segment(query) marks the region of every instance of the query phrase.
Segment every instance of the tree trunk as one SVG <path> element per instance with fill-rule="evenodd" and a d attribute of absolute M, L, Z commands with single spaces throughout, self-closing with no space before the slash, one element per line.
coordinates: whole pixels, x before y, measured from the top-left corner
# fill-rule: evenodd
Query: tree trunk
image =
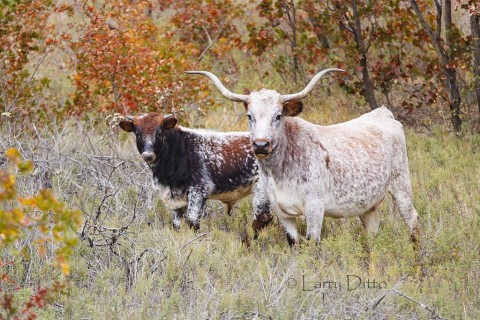
<path fill-rule="evenodd" d="M 411 5 L 421 24 L 429 36 L 435 49 L 443 72 L 446 78 L 446 84 L 450 98 L 449 107 L 451 115 L 451 122 L 455 132 L 459 133 L 461 130 L 462 120 L 460 116 L 461 104 L 461 98 L 457 81 L 457 73 L 455 68 L 448 65 L 451 59 L 449 52 L 449 47 L 447 50 L 441 45 L 439 37 L 440 32 L 435 33 L 425 19 L 418 6 L 417 2 L 414 0 L 410 0 Z M 452 33 L 451 5 L 451 0 L 445 0 L 445 14 L 446 42 L 447 46 L 454 41 L 451 37 Z M 437 7 L 437 15 L 441 15 L 441 12 L 438 12 L 438 5 Z"/>
<path fill-rule="evenodd" d="M 356 44 L 361 56 L 360 65 L 362 69 L 362 73 L 364 88 L 364 94 L 372 110 L 378 108 L 378 105 L 375 96 L 374 89 L 369 76 L 367 54 L 366 49 L 363 38 L 362 33 L 361 23 L 358 11 L 357 1 L 353 0 L 352 6 L 353 12 L 353 17 L 355 25 L 355 31 L 354 29 L 355 36 L 355 40 Z"/>
<path fill-rule="evenodd" d="M 287 16 L 288 22 L 291 29 L 292 35 L 290 39 L 289 37 L 290 43 L 290 48 L 293 60 L 292 70 L 293 72 L 293 79 L 296 84 L 300 73 L 299 60 L 297 50 L 297 30 L 296 9 L 294 0 L 292 0 L 287 4 L 285 1 L 284 8 L 285 12 Z"/>
<path fill-rule="evenodd" d="M 323 29 L 319 22 L 317 21 L 317 17 L 318 13 L 314 10 L 313 6 L 304 8 L 308 15 L 308 19 L 313 28 L 313 31 L 317 37 L 317 38 L 323 49 L 330 49 L 330 44 L 327 36 L 323 31 Z"/>
<path fill-rule="evenodd" d="M 474 77 L 474 82 L 477 101 L 478 109 L 480 113 L 480 16 L 472 14 L 470 17 L 471 32 L 473 40 L 473 51 L 474 59 L 473 63 Z"/>
<path fill-rule="evenodd" d="M 456 132 L 460 132 L 462 122 L 460 116 L 461 98 L 457 81 L 456 80 L 457 76 L 457 72 L 455 67 L 449 67 L 445 64 L 444 68 L 444 72 L 446 75 L 447 86 L 450 91 L 450 106 L 451 118 L 452 124 Z M 455 40 L 454 37 L 454 31 L 452 25 L 452 16 L 451 11 L 452 7 L 451 0 L 445 0 L 444 4 L 445 6 L 445 13 L 444 17 L 445 29 L 445 41 L 447 48 L 447 57 L 448 63 L 452 59 L 453 51 L 452 47 Z"/>

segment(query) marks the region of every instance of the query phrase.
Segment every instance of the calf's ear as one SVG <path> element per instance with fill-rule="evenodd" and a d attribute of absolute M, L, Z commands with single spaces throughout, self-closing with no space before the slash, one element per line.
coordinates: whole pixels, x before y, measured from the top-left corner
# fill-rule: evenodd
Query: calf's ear
<path fill-rule="evenodd" d="M 173 129 L 177 123 L 177 119 L 172 115 L 165 115 L 163 121 L 163 126 L 162 124 L 163 129 L 168 130 Z"/>
<path fill-rule="evenodd" d="M 122 127 L 120 128 L 127 132 L 133 132 L 135 129 L 133 122 L 134 121 L 128 120 L 123 120 L 119 122 L 119 126 Z"/>
<path fill-rule="evenodd" d="M 303 105 L 302 101 L 288 101 L 290 102 L 286 102 L 283 106 L 283 111 L 282 113 L 286 116 L 292 116 L 292 117 L 296 116 L 301 113 L 303 109 Z"/>

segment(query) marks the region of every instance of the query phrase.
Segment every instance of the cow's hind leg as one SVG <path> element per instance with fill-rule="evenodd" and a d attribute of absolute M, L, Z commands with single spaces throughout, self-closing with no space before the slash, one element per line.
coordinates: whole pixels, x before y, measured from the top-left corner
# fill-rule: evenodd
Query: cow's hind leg
<path fill-rule="evenodd" d="M 254 185 L 253 198 L 253 203 L 254 219 L 252 223 L 252 227 L 254 232 L 254 239 L 258 239 L 258 232 L 262 229 L 268 225 L 273 218 L 273 214 L 272 214 L 270 202 L 267 196 L 261 187 L 260 182 L 258 182 Z"/>
<path fill-rule="evenodd" d="M 187 208 L 185 206 L 184 208 L 174 209 L 173 212 L 173 226 L 174 230 L 178 231 L 180 229 L 181 225 L 181 220 L 185 213 Z"/>
<path fill-rule="evenodd" d="M 375 268 L 375 263 L 372 259 L 371 253 L 372 251 L 372 244 L 371 239 L 368 235 L 374 235 L 378 232 L 379 228 L 380 221 L 379 214 L 377 210 L 377 205 L 364 214 L 359 216 L 359 218 L 362 223 L 363 231 L 360 238 L 362 247 L 367 254 L 364 258 L 365 258 L 365 263 L 372 272 Z"/>
<path fill-rule="evenodd" d="M 399 211 L 403 219 L 410 231 L 411 239 L 414 245 L 414 248 L 417 249 L 418 243 L 418 239 L 419 233 L 417 224 L 418 214 L 413 204 L 413 197 L 410 180 L 408 171 L 398 176 L 392 183 L 390 187 L 390 192 Z"/>
<path fill-rule="evenodd" d="M 233 208 L 236 202 L 234 201 L 230 201 L 228 202 L 224 202 L 225 206 L 226 206 L 225 210 L 226 214 L 229 214 L 227 215 L 231 216 Z"/>

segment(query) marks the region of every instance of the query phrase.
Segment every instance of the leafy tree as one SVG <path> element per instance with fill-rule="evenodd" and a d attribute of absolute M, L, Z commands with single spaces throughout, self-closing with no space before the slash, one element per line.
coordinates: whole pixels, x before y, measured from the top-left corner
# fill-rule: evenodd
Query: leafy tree
<path fill-rule="evenodd" d="M 324 62 L 329 47 L 327 38 L 319 31 L 320 27 L 312 17 L 312 2 L 289 1 L 281 0 L 276 1 L 270 0 L 262 0 L 255 6 L 261 20 L 251 19 L 247 24 L 249 39 L 246 46 L 255 56 L 264 57 L 266 61 L 270 61 L 275 70 L 283 75 L 290 74 L 293 82 L 306 81 L 306 72 L 318 72 L 318 67 L 309 68 L 308 65 L 316 65 L 320 62 Z M 320 46 L 317 37 L 323 42 Z"/>
<path fill-rule="evenodd" d="M 180 103 L 191 100 L 196 93 L 195 78 L 189 81 L 190 88 L 185 87 L 183 81 L 183 71 L 193 68 L 192 52 L 196 52 L 192 46 L 177 42 L 169 31 L 155 24 L 150 15 L 152 3 L 147 1 L 132 3 L 125 0 L 106 1 L 100 9 L 86 4 L 81 10 L 88 19 L 86 30 L 78 41 L 71 43 L 77 58 L 76 74 L 71 76 L 76 88 L 73 102 L 72 111 L 77 114 L 82 114 L 88 111 L 102 111 L 111 110 L 128 113 L 151 110 L 170 110 Z"/>
<path fill-rule="evenodd" d="M 440 2 L 435 0 L 436 16 L 436 29 L 434 30 L 425 17 L 423 11 L 428 9 L 425 3 L 418 2 L 414 0 L 410 0 L 411 5 L 413 10 L 430 39 L 431 42 L 435 49 L 441 69 L 445 77 L 446 86 L 449 93 L 449 105 L 451 120 L 454 129 L 457 133 L 461 131 L 462 120 L 460 116 L 461 110 L 461 100 L 460 91 L 457 78 L 457 64 L 455 61 L 455 52 L 457 47 L 454 42 L 458 43 L 460 39 L 454 35 L 459 35 L 458 31 L 453 27 L 451 12 L 452 4 L 450 0 L 445 0 L 445 12 L 444 16 L 445 34 L 445 41 L 441 40 L 442 22 L 442 6 Z"/>
<path fill-rule="evenodd" d="M 2 112 L 12 112 L 19 116 L 31 116 L 38 113 L 43 114 L 50 112 L 55 102 L 36 97 L 50 84 L 48 78 L 36 79 L 36 72 L 45 58 L 50 52 L 52 47 L 59 43 L 66 35 L 54 32 L 54 26 L 47 21 L 53 13 L 71 12 L 72 8 L 64 4 L 57 5 L 53 2 L 48 0 L 12 0 L 0 2 L 0 103 Z M 25 68 L 34 53 L 41 55 L 42 59 L 36 66 L 32 73 Z"/>
<path fill-rule="evenodd" d="M 184 45 L 193 45 L 192 55 L 199 61 L 203 61 L 206 56 L 213 62 L 218 63 L 223 59 L 227 58 L 229 53 L 234 49 L 241 48 L 242 44 L 241 34 L 237 25 L 243 22 L 238 20 L 245 16 L 244 5 L 240 5 L 231 0 L 224 1 L 214 0 L 205 0 L 201 1 L 189 0 L 184 1 L 162 0 L 162 9 L 169 9 L 174 11 L 169 22 L 172 28 L 172 32 L 176 38 Z"/>
<path fill-rule="evenodd" d="M 467 11 L 470 17 L 470 24 L 472 40 L 473 62 L 473 68 L 475 93 L 477 101 L 478 110 L 480 113 L 480 6 L 475 1 L 471 0 L 467 1 L 457 0 L 457 4 Z"/>

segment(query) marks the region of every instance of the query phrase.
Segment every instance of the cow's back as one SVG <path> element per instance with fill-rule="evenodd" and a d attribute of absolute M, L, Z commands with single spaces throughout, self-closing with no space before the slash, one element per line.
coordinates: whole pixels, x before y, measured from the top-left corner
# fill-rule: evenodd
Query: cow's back
<path fill-rule="evenodd" d="M 257 173 L 257 167 L 255 157 L 251 148 L 248 133 L 242 132 L 231 132 L 227 133 L 199 130 L 195 130 L 197 137 L 197 141 L 196 146 L 204 164 L 205 172 L 209 177 L 213 186 L 212 193 L 215 194 L 227 193 L 235 190 L 239 188 L 248 189 L 252 185 L 254 179 Z"/>
<path fill-rule="evenodd" d="M 353 120 L 335 125 L 323 127 L 317 127 L 324 148 L 325 158 L 329 159 L 325 174 L 326 184 L 330 193 L 328 197 L 330 201 L 327 205 L 326 214 L 334 216 L 355 215 L 362 213 L 375 206 L 383 197 L 389 183 L 394 166 L 395 158 L 399 156 L 399 150 L 405 149 L 405 142 L 402 125 L 394 119 L 393 114 L 387 109 L 382 107 Z"/>

